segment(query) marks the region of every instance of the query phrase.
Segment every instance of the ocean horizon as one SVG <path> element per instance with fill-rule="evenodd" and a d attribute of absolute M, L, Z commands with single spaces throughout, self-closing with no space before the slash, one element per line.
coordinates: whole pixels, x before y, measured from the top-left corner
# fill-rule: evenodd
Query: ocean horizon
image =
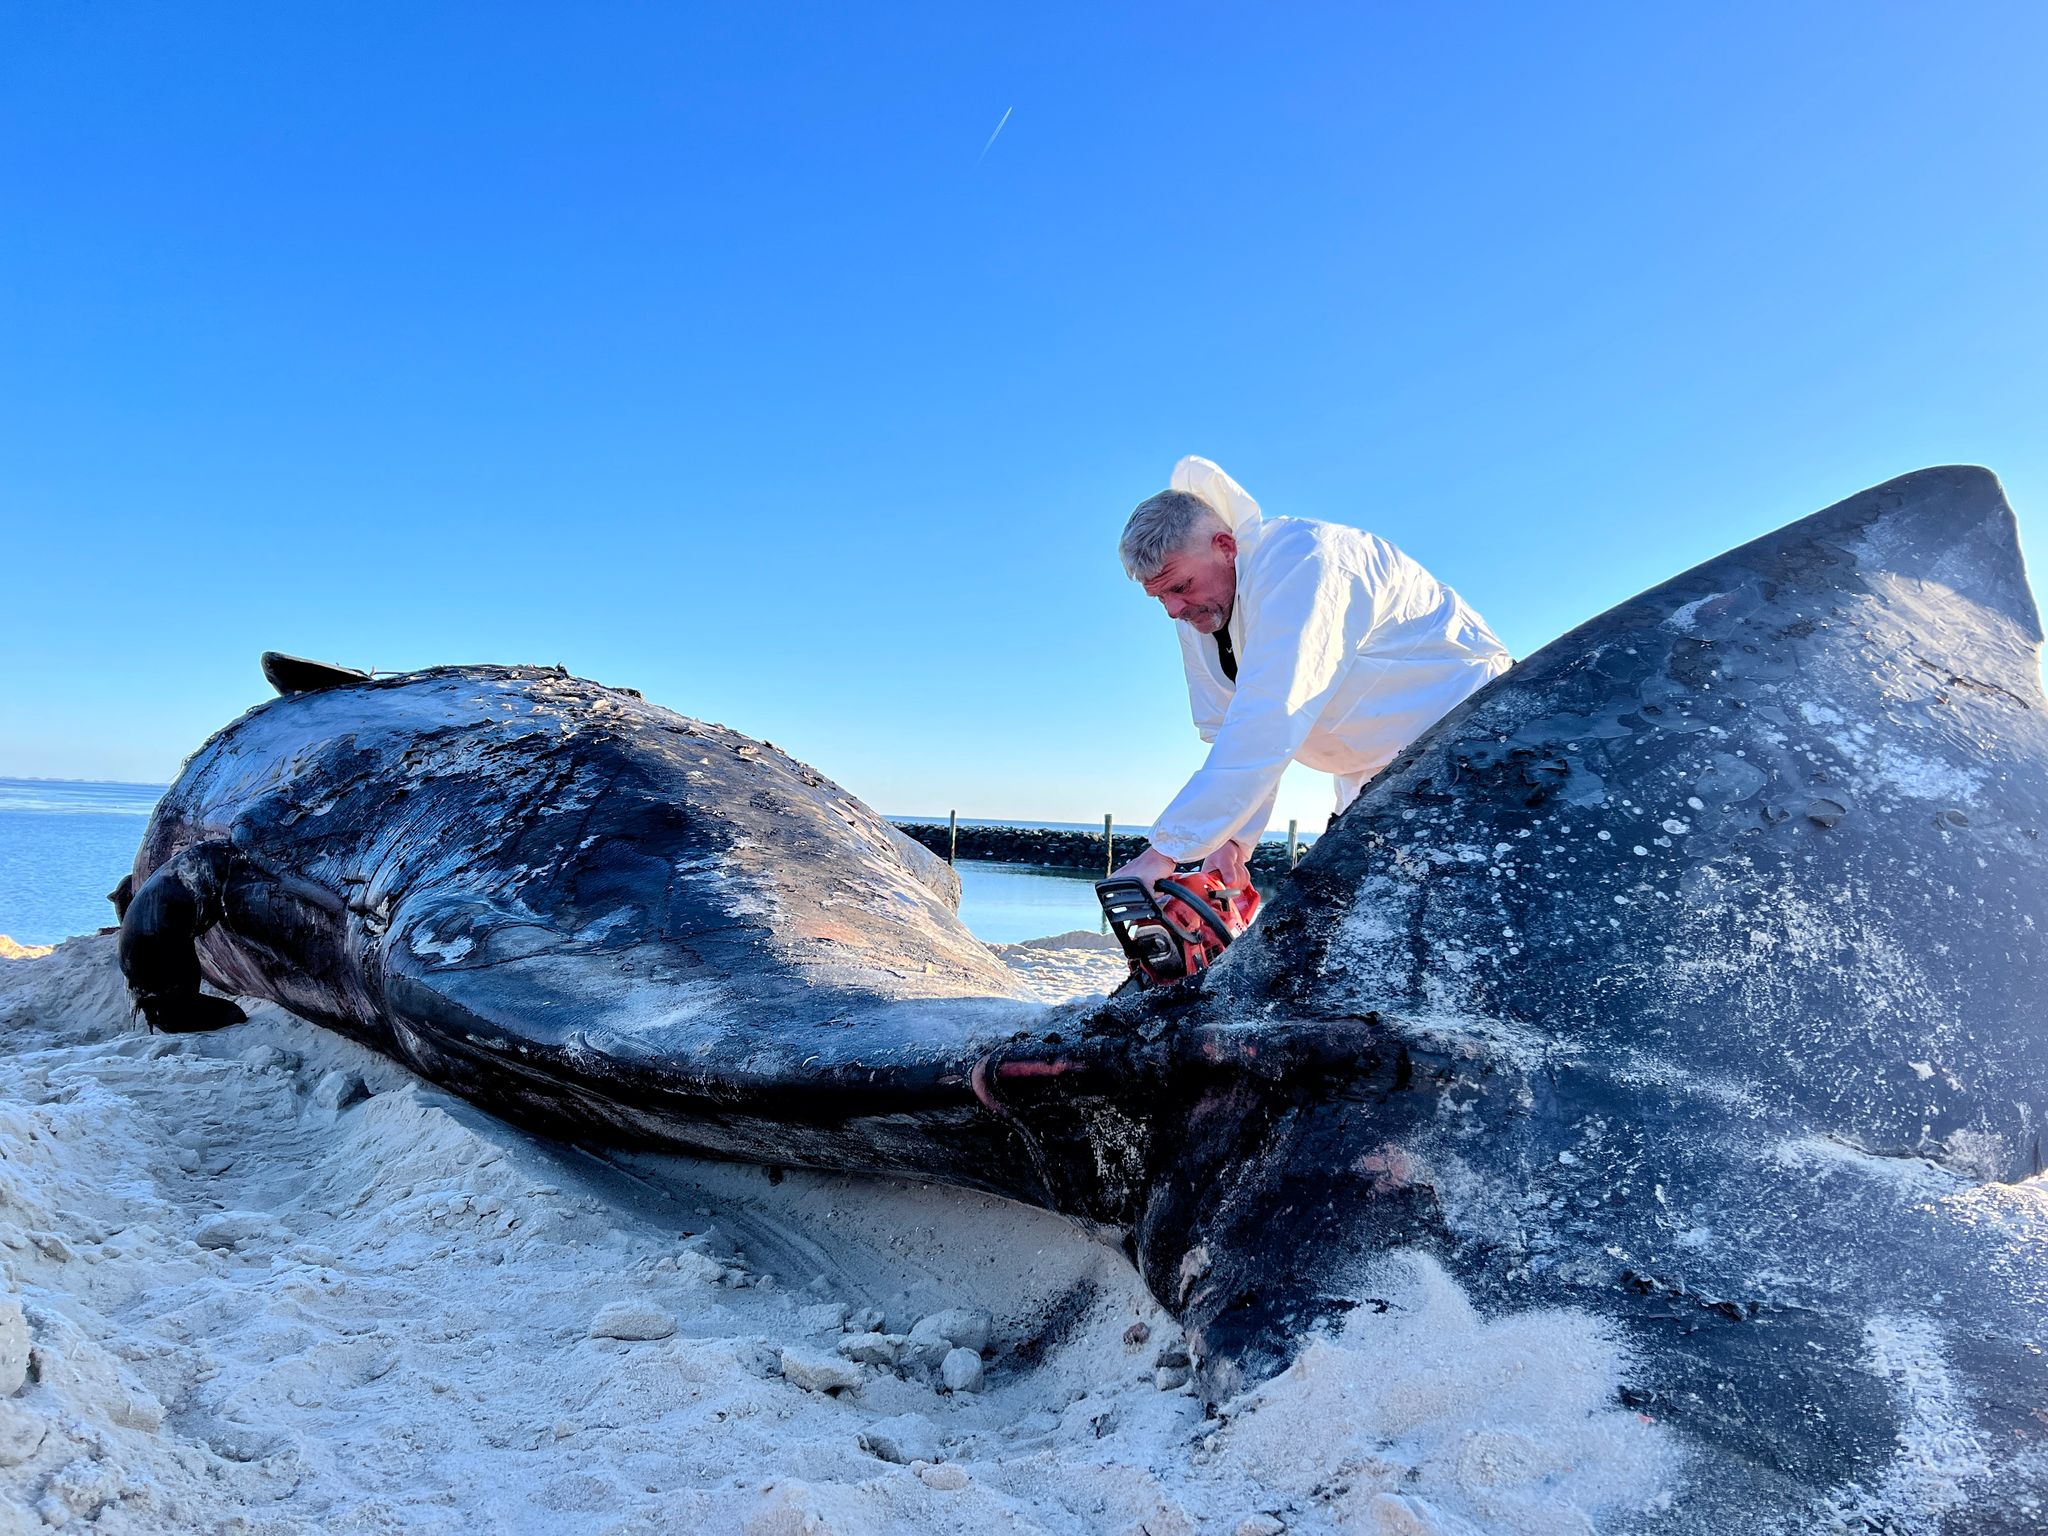
<path fill-rule="evenodd" d="M 169 785 L 82 779 L 0 777 L 0 933 L 24 945 L 52 944 L 114 924 L 115 916 L 108 894 L 131 867 L 146 821 Z M 962 859 L 958 866 L 962 880 L 961 921 L 978 937 L 989 943 L 1012 943 L 1080 929 L 1099 930 L 1100 914 L 1090 878 L 1074 872 Z M 962 817 L 961 825 L 1101 833 L 1100 823 Z M 892 822 L 946 823 L 941 816 L 889 816 Z M 1118 824 L 1117 833 L 1142 835 L 1148 828 Z"/>

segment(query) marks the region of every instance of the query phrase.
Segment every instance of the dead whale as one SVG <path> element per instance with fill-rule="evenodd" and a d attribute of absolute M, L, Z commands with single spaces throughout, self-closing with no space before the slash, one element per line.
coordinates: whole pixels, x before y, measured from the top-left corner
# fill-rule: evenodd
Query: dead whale
<path fill-rule="evenodd" d="M 2038 664 L 2042 634 L 2003 495 L 1985 470 L 1945 467 L 1891 481 L 1696 568 L 1563 636 L 1442 722 L 1381 775 L 1299 868 L 1291 890 L 1213 974 L 1198 1009 L 1207 1026 L 1358 1055 L 1307 1093 L 1308 1069 L 1287 1067 L 1145 1216 L 1172 1237 L 1146 1270 L 1202 1336 L 1221 1388 L 1285 1360 L 1302 1331 L 1356 1301 L 1361 1256 L 1417 1248 L 1441 1259 L 1484 1307 L 1575 1306 L 1609 1317 L 1632 1343 L 1639 1368 L 1628 1400 L 1715 1448 L 1716 1466 L 1687 1511 L 1702 1530 L 1843 1519 L 1849 1529 L 2033 1530 L 2048 1518 L 2048 1229 L 2040 1180 L 2048 1099 L 2048 1019 L 2040 995 L 2048 914 L 2048 735 Z"/>
<path fill-rule="evenodd" d="M 1711 1466 L 1682 1506 L 1641 1518 L 1671 1528 L 2038 1529 L 2048 1477 L 2048 1239 L 2034 1194 L 2048 1094 L 2048 1044 L 2037 1003 L 2048 799 L 2038 625 L 2003 495 L 1983 470 L 1937 469 L 1889 482 L 1689 572 L 1563 637 L 1443 720 L 1374 782 L 1205 982 L 1090 1006 L 1033 1009 L 952 917 L 937 872 L 858 801 L 772 748 L 551 670 L 465 666 L 380 678 L 272 661 L 283 695 L 227 726 L 192 758 L 144 837 L 123 922 L 122 961 L 143 1011 L 162 1028 L 211 1027 L 229 1017 L 199 978 L 355 1035 L 486 1106 L 546 1131 L 764 1161 L 945 1179 L 1061 1210 L 1125 1241 L 1155 1295 L 1186 1322 L 1215 1397 L 1281 1368 L 1309 1332 L 1372 1300 L 1372 1261 L 1391 1252 L 1429 1253 L 1489 1308 L 1582 1307 L 1632 1346 L 1631 1403 L 1681 1428 Z"/>

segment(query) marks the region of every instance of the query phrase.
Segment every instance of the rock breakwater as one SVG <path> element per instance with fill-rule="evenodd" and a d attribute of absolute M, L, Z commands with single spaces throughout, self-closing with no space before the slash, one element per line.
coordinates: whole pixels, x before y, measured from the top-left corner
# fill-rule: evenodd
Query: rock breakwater
<path fill-rule="evenodd" d="M 1046 828 L 962 824 L 958 829 L 956 858 L 1022 864 L 1073 871 L 1100 879 L 1112 866 L 1102 833 Z M 1263 842 L 1252 860 L 1252 873 L 1261 885 L 1279 878 L 1290 866 L 1284 842 Z M 893 823 L 905 834 L 944 858 L 949 850 L 948 824 L 905 820 Z M 1137 855 L 1147 845 L 1144 836 L 1119 834 L 1114 837 L 1113 865 L 1118 867 Z"/>

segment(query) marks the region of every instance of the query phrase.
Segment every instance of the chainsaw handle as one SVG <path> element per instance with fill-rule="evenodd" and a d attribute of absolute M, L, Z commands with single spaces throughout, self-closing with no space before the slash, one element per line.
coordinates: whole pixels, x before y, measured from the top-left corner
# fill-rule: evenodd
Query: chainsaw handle
<path fill-rule="evenodd" d="M 1192 908 L 1221 946 L 1228 947 L 1235 937 L 1205 897 L 1198 895 L 1173 877 L 1163 877 L 1155 881 L 1155 889 L 1172 894 Z"/>

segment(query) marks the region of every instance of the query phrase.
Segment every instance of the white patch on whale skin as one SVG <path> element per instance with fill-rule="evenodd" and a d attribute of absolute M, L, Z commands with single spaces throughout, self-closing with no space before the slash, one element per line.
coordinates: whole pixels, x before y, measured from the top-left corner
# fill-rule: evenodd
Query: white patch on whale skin
<path fill-rule="evenodd" d="M 1398 1019 L 1399 1034 L 1417 1045 L 1469 1060 L 1486 1059 L 1495 1064 L 1509 1066 L 1528 1075 L 1540 1071 L 1555 1049 L 1553 1042 L 1531 1028 L 1495 1017 L 1453 1013 L 1431 1013 Z"/>
<path fill-rule="evenodd" d="M 1941 1332 L 1930 1320 L 1912 1317 L 1877 1317 L 1865 1326 L 1866 1368 L 1894 1385 L 1901 1400 L 1902 1422 L 1897 1435 L 1898 1453 L 1873 1487 L 1837 1490 L 1828 1503 L 1844 1516 L 1934 1523 L 1973 1500 L 1969 1484 L 1988 1475 L 1992 1467 L 1965 1403 L 1948 1370 Z"/>
<path fill-rule="evenodd" d="M 1329 948 L 1322 980 L 1326 1005 L 1360 1012 L 1391 1009 L 1397 1016 L 1389 1021 L 1419 1047 L 1470 1060 L 1489 1059 L 1526 1074 L 1539 1071 L 1552 1052 L 1549 1035 L 1518 1021 L 1499 1017 L 1482 1000 L 1484 977 L 1520 952 L 1511 929 L 1503 929 L 1504 944 L 1488 948 L 1446 941 L 1430 947 L 1427 968 L 1417 970 L 1415 949 L 1408 941 L 1408 924 L 1422 886 L 1405 868 L 1419 850 L 1391 849 L 1397 875 L 1368 877 Z M 1419 852 L 1431 862 L 1484 862 L 1488 854 L 1477 847 L 1461 846 L 1453 856 L 1425 846 Z"/>
<path fill-rule="evenodd" d="M 1878 789 L 1906 798 L 1949 805 L 1977 803 L 1988 774 L 1983 768 L 1960 765 L 1920 755 L 1894 741 L 1877 740 L 1871 726 L 1861 723 L 1827 737 L 1830 744 L 1847 759 L 1861 778 Z"/>
<path fill-rule="evenodd" d="M 574 933 L 573 941 L 579 943 L 598 943 L 616 929 L 631 925 L 640 915 L 631 907 L 619 907 L 597 918 Z"/>
<path fill-rule="evenodd" d="M 1811 1172 L 1827 1169 L 1849 1172 L 1898 1187 L 1904 1193 L 1928 1197 L 1944 1196 L 1964 1188 L 1963 1179 L 1938 1164 L 1919 1156 L 1880 1156 L 1846 1142 L 1823 1135 L 1809 1135 L 1780 1141 L 1765 1150 L 1764 1160 L 1780 1167 Z"/>
<path fill-rule="evenodd" d="M 1920 1020 L 1918 1049 L 1939 1057 L 1967 1034 L 1956 1012 L 1953 988 L 1899 932 L 1874 917 L 1866 887 L 1854 881 L 1823 891 L 1803 892 L 1787 887 L 1728 902 L 1707 879 L 1678 910 L 1665 955 L 1658 962 L 1632 961 L 1615 969 L 1616 982 L 1684 1000 L 1713 1000 L 1728 1008 L 1728 1028 L 1770 1040 L 1794 1079 L 1809 1071 L 1804 1041 L 1820 1046 L 1829 1032 L 1847 1028 L 1881 1031 L 1902 1012 Z M 1804 1005 L 1805 991 L 1823 985 L 1842 1000 L 1835 1018 L 1815 1020 Z"/>
<path fill-rule="evenodd" d="M 1727 595 L 1722 593 L 1713 593 L 1686 603 L 1674 609 L 1662 622 L 1662 627 L 1669 631 L 1680 634 L 1690 634 L 1694 632 L 1700 610 L 1707 604 Z"/>
<path fill-rule="evenodd" d="M 1951 1133 L 1943 1143 L 1944 1162 L 1964 1174 L 1982 1180 L 2003 1179 L 2020 1160 L 2020 1156 L 2005 1138 L 1992 1132 L 1962 1128 Z"/>
<path fill-rule="evenodd" d="M 783 918 L 784 910 L 771 885 L 764 879 L 747 877 L 743 872 L 756 863 L 767 864 L 773 858 L 756 859 L 756 855 L 762 846 L 757 840 L 743 836 L 735 838 L 726 856 L 707 872 L 720 904 L 728 916 L 736 918 L 763 918 L 771 928 Z"/>
<path fill-rule="evenodd" d="M 407 943 L 415 954 L 445 965 L 452 965 L 469 955 L 475 947 L 473 939 L 468 934 L 461 934 L 444 941 L 424 931 L 423 927 L 408 935 Z"/>

